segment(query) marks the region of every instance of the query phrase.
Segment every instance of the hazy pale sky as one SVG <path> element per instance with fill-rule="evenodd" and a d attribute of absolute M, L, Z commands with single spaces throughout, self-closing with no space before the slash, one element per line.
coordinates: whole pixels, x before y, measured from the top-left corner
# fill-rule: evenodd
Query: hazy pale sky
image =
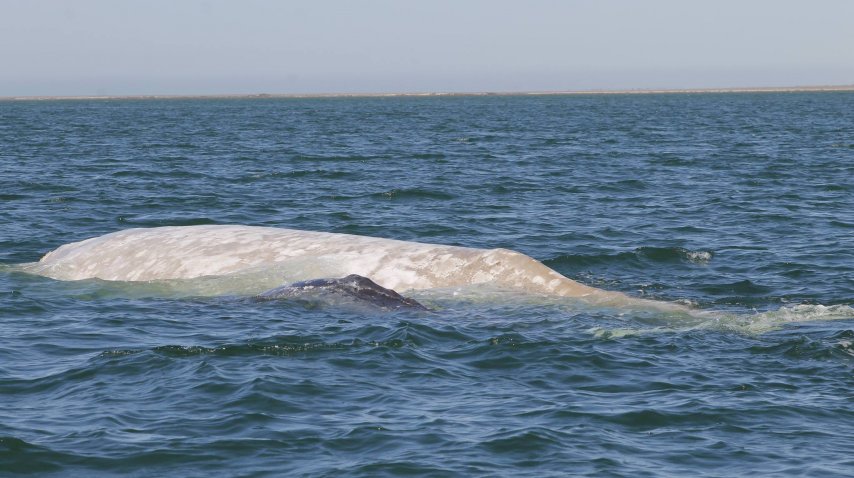
<path fill-rule="evenodd" d="M 314 0 L 296 1 L 276 0 L 0 0 L 0 96 L 33 95 L 272 93 L 470 91 L 497 91 L 854 84 L 854 0 L 517 0 Z"/>

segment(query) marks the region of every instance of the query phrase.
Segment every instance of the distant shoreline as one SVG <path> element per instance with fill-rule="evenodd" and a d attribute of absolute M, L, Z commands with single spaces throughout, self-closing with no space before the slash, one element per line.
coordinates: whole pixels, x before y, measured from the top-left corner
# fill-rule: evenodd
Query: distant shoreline
<path fill-rule="evenodd" d="M 693 94 L 716 93 L 787 93 L 810 92 L 841 92 L 854 91 L 854 84 L 847 85 L 773 87 L 746 87 L 647 89 L 601 89 L 579 90 L 535 91 L 462 92 L 410 92 L 388 93 L 281 93 L 230 94 L 138 95 L 122 95 L 12 96 L 0 96 L 0 101 L 43 101 L 66 100 L 155 100 L 178 99 L 267 99 L 332 98 L 372 98 L 395 97 L 468 97 L 491 96 L 551 96 L 574 95 L 634 95 L 657 94 Z"/>

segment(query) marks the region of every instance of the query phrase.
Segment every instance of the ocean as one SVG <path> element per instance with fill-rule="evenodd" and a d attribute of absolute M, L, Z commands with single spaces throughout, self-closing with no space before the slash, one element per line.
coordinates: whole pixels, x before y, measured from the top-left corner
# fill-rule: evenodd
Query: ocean
<path fill-rule="evenodd" d="M 347 476 L 611 476 L 615 477 L 854 476 L 854 93 L 850 92 L 738 93 L 328 98 L 133 99 L 0 102 L 0 476 Z M 688 317 L 484 286 L 399 291 L 432 311 L 381 308 L 313 297 L 257 302 L 252 277 L 142 282 L 50 279 L 20 268 L 64 244 L 131 228 L 224 224 L 298 229 L 477 248 L 518 250 L 579 283 L 640 298 L 682 304 L 697 312 Z"/>

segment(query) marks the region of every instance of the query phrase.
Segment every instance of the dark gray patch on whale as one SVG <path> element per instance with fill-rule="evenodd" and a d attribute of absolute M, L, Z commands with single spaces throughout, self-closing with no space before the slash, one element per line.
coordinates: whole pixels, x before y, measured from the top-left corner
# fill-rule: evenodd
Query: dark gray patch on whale
<path fill-rule="evenodd" d="M 354 274 L 342 278 L 318 279 L 298 282 L 264 292 L 255 297 L 258 300 L 265 301 L 281 299 L 304 299 L 310 297 L 321 297 L 328 294 L 354 300 L 361 303 L 368 303 L 382 308 L 395 310 L 403 308 L 419 310 L 430 310 L 415 300 L 401 295 L 394 290 L 382 287 L 366 277 Z"/>

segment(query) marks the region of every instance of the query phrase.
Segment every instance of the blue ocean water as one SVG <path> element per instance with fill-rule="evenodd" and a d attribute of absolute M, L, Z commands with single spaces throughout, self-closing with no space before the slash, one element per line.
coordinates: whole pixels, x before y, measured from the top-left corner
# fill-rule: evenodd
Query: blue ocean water
<path fill-rule="evenodd" d="M 804 93 L 251 99 L 0 101 L 0 475 L 77 476 L 734 476 L 854 476 L 854 93 Z M 706 319 L 680 320 L 650 313 L 519 294 L 412 294 L 435 312 L 370 310 L 308 301 L 254 302 L 243 297 L 176 294 L 151 284 L 51 280 L 15 270 L 63 244 L 127 228 L 199 224 L 247 224 L 366 235 L 422 242 L 518 250 L 585 284 L 661 301 L 678 301 L 704 312 Z"/>

